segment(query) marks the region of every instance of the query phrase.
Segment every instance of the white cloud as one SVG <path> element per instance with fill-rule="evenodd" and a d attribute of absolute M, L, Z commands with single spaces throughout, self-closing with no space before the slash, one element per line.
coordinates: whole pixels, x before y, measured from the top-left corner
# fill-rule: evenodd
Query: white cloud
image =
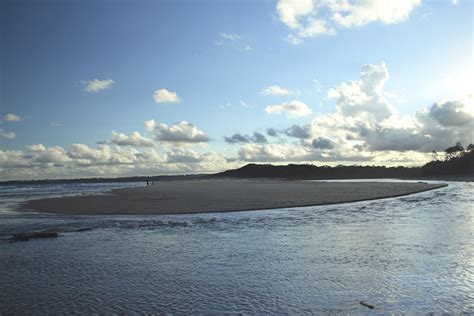
<path fill-rule="evenodd" d="M 394 24 L 402 22 L 408 19 L 410 14 L 414 8 L 420 4 L 422 0 L 372 0 L 370 1 L 363 1 L 355 3 L 350 3 L 346 2 L 342 3 L 334 3 L 331 7 L 332 14 L 331 19 L 341 26 L 344 27 L 359 27 L 370 23 L 379 21 L 385 24 Z"/>
<path fill-rule="evenodd" d="M 311 153 L 306 148 L 299 146 L 291 146 L 280 144 L 246 144 L 241 146 L 238 153 L 239 159 L 243 161 L 256 162 L 267 162 L 290 161 L 306 160 L 306 156 Z"/>
<path fill-rule="evenodd" d="M 266 87 L 261 93 L 264 95 L 279 95 L 281 96 L 286 95 L 290 95 L 294 94 L 294 92 L 290 90 L 277 85 L 273 85 Z"/>
<path fill-rule="evenodd" d="M 103 145 L 94 148 L 84 144 L 72 144 L 67 150 L 59 146 L 49 147 L 40 144 L 28 145 L 24 151 L 18 150 L 12 151 L 0 149 L 0 176 L 1 180 L 60 178 L 133 176 L 139 174 L 176 174 L 212 172 L 220 171 L 232 167 L 237 167 L 238 163 L 229 164 L 225 158 L 213 152 L 198 153 L 189 149 L 175 148 L 163 153 L 150 148 L 144 148 L 141 152 L 135 148 Z"/>
<path fill-rule="evenodd" d="M 217 37 L 214 42 L 215 45 L 221 47 L 232 47 L 240 50 L 246 52 L 248 52 L 252 50 L 252 48 L 250 44 L 246 42 L 246 40 L 241 36 L 237 34 L 233 33 L 219 32 L 221 33 L 218 33 Z"/>
<path fill-rule="evenodd" d="M 14 132 L 10 132 L 4 131 L 4 130 L 0 128 L 0 137 L 10 140 L 14 139 L 16 138 L 16 134 Z"/>
<path fill-rule="evenodd" d="M 13 114 L 9 113 L 4 116 L 3 119 L 4 120 L 8 122 L 18 122 L 24 120 L 24 118 L 20 116 Z"/>
<path fill-rule="evenodd" d="M 233 41 L 241 39 L 240 35 L 228 33 L 222 32 L 218 34 L 218 36 L 222 39 Z"/>
<path fill-rule="evenodd" d="M 265 108 L 265 112 L 269 114 L 277 114 L 286 113 L 289 118 L 302 117 L 311 114 L 310 108 L 304 103 L 300 101 L 294 100 L 289 102 L 285 102 L 277 105 L 270 105 Z"/>
<path fill-rule="evenodd" d="M 112 137 L 110 141 L 112 143 L 121 146 L 127 146 L 146 147 L 150 147 L 154 145 L 154 144 L 153 140 L 143 137 L 142 137 L 138 131 L 133 132 L 133 133 L 129 136 L 125 134 L 114 131 L 112 131 Z"/>
<path fill-rule="evenodd" d="M 412 115 L 400 116 L 390 102 L 383 97 L 388 94 L 384 89 L 386 82 L 389 78 L 387 66 L 383 63 L 362 66 L 359 79 L 342 83 L 332 88 L 328 95 L 336 100 L 335 112 L 319 115 L 308 125 L 293 125 L 285 129 L 269 129 L 268 134 L 273 136 L 284 135 L 291 138 L 277 138 L 278 144 L 267 144 L 261 145 L 247 142 L 244 134 L 242 144 L 238 156 L 241 161 L 295 162 L 303 161 L 335 163 L 348 162 L 356 162 L 361 164 L 408 165 L 421 165 L 429 159 L 431 150 L 441 151 L 459 141 L 465 145 L 471 143 L 474 129 L 474 105 L 459 100 L 443 101 L 417 111 Z"/>
<path fill-rule="evenodd" d="M 71 160 L 68 156 L 66 150 L 59 146 L 55 146 L 53 147 L 49 147 L 39 151 L 35 152 L 35 154 L 32 158 L 33 162 L 43 164 L 60 164 L 69 162 Z"/>
<path fill-rule="evenodd" d="M 89 164 L 94 163 L 99 163 L 103 164 L 108 162 L 108 161 L 112 156 L 110 146 L 106 145 L 99 145 L 99 149 L 92 148 L 84 144 L 76 143 L 69 146 L 69 149 L 67 153 L 68 157 L 81 160 L 85 163 Z"/>
<path fill-rule="evenodd" d="M 429 107 L 418 111 L 412 116 L 400 117 L 390 103 L 382 96 L 386 93 L 383 86 L 388 79 L 388 71 L 384 62 L 376 65 L 364 65 L 361 69 L 361 79 L 343 83 L 329 91 L 328 95 L 336 99 L 336 111 L 316 118 L 312 121 L 311 135 L 314 139 L 324 136 L 334 142 L 334 147 L 346 156 L 353 152 L 354 147 L 359 149 L 359 155 L 366 155 L 372 152 L 377 152 L 377 157 L 388 157 L 397 153 L 412 151 L 417 160 L 425 153 L 435 150 L 442 150 L 461 140 L 465 145 L 471 142 L 470 138 L 474 129 L 474 109 L 469 105 L 459 101 L 448 101 L 436 103 Z"/>
<path fill-rule="evenodd" d="M 190 149 L 180 148 L 173 148 L 171 151 L 166 154 L 167 160 L 167 162 L 176 163 L 196 163 L 201 162 L 202 158 L 199 154 L 194 151 Z"/>
<path fill-rule="evenodd" d="M 291 33 L 285 40 L 295 45 L 301 44 L 304 38 L 312 38 L 324 35 L 336 35 L 336 28 L 342 28 L 359 27 L 374 22 L 380 22 L 386 24 L 393 24 L 402 22 L 408 19 L 410 14 L 421 2 L 421 0 L 378 0 L 358 1 L 352 2 L 345 0 L 278 0 L 276 7 L 280 21 L 290 29 Z"/>
<path fill-rule="evenodd" d="M 249 103 L 248 105 L 245 101 L 241 100 L 240 99 L 240 104 L 241 106 L 246 108 L 249 107 Z"/>
<path fill-rule="evenodd" d="M 191 123 L 184 121 L 168 126 L 167 124 L 163 124 L 157 125 L 154 120 L 145 121 L 145 128 L 149 131 L 154 135 L 156 140 L 161 142 L 168 143 L 166 142 L 177 144 L 189 144 L 204 143 L 210 140 L 208 136 L 202 131 L 198 129 L 198 127 Z"/>
<path fill-rule="evenodd" d="M 25 156 L 22 151 L 18 151 L 4 150 L 0 149 L 0 175 L 2 175 L 2 179 L 10 179 L 5 175 L 10 174 L 17 175 L 17 168 L 27 168 L 31 166 L 30 161 L 23 156 Z"/>
<path fill-rule="evenodd" d="M 289 34 L 285 39 L 285 40 L 293 45 L 299 45 L 303 43 L 303 40 L 296 36 L 292 34 Z"/>
<path fill-rule="evenodd" d="M 226 162 L 225 158 L 220 155 L 213 152 L 199 153 L 191 149 L 185 148 L 172 148 L 172 150 L 166 153 L 166 160 L 168 163 L 183 164 L 198 164 L 196 163 L 214 164 L 218 165 L 221 164 L 225 164 Z"/>
<path fill-rule="evenodd" d="M 84 86 L 85 84 L 84 90 L 87 92 L 99 92 L 108 89 L 112 88 L 115 83 L 115 81 L 111 79 L 106 79 L 102 80 L 98 79 L 91 79 L 93 80 L 83 81 Z"/>
<path fill-rule="evenodd" d="M 313 12 L 314 8 L 314 4 L 313 0 L 280 0 L 277 4 L 277 12 L 278 10 L 280 20 L 284 23 L 289 27 L 293 29 L 297 29 L 301 27 L 299 19 L 301 16 L 305 16 Z"/>
<path fill-rule="evenodd" d="M 178 96 L 176 92 L 172 92 L 167 90 L 163 88 L 158 90 L 154 91 L 153 97 L 156 103 L 176 103 L 180 102 L 180 98 Z"/>
<path fill-rule="evenodd" d="M 383 62 L 373 65 L 366 65 L 362 66 L 360 74 L 361 76 L 359 80 L 342 83 L 338 86 L 329 90 L 328 95 L 329 98 L 336 98 L 336 111 L 344 116 L 355 116 L 362 115 L 371 120 L 380 120 L 388 118 L 395 114 L 395 110 L 385 98 L 383 93 L 384 84 L 389 78 L 387 66 Z"/>
<path fill-rule="evenodd" d="M 26 146 L 26 150 L 32 152 L 43 152 L 47 149 L 46 148 L 43 144 L 34 144 L 32 145 L 28 145 Z"/>
<path fill-rule="evenodd" d="M 308 19 L 307 24 L 303 29 L 302 27 L 296 35 L 300 38 L 311 38 L 320 36 L 325 35 L 336 35 L 336 33 L 335 29 L 331 28 L 328 27 L 326 22 L 322 20 L 312 19 Z"/>

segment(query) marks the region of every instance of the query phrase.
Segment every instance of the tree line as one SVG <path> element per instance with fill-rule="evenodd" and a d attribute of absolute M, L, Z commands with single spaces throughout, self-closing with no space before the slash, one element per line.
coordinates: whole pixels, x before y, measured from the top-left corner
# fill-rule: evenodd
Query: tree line
<path fill-rule="evenodd" d="M 465 149 L 459 141 L 453 146 L 449 147 L 444 150 L 444 154 L 439 154 L 435 151 L 432 152 L 432 161 L 421 167 L 421 175 L 437 175 L 474 174 L 474 144 L 469 144 Z"/>

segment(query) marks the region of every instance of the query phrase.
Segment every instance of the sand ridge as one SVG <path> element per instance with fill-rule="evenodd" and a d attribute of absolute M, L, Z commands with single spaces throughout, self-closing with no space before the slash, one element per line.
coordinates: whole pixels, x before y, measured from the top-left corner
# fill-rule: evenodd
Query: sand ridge
<path fill-rule="evenodd" d="M 139 215 L 217 212 L 282 208 L 340 203 L 400 196 L 435 189 L 445 186 L 445 184 L 435 184 L 404 182 L 334 182 L 232 179 L 198 179 L 196 180 L 184 180 L 162 181 L 150 186 L 112 190 L 106 194 L 100 195 L 79 196 L 33 200 L 26 202 L 21 208 L 39 212 L 86 215 Z"/>

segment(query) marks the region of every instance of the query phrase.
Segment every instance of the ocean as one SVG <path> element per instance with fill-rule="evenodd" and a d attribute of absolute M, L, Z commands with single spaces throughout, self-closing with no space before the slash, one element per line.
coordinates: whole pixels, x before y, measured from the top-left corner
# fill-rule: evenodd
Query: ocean
<path fill-rule="evenodd" d="M 14 210 L 22 201 L 33 198 L 77 194 L 90 194 L 127 186 L 140 186 L 144 183 L 74 184 L 23 186 L 0 186 L 0 314 L 130 314 L 134 313 L 155 314 L 322 314 L 381 314 L 398 313 L 421 314 L 474 314 L 474 183 L 449 181 L 449 187 L 403 197 L 345 204 L 272 210 L 184 215 L 116 216 L 80 216 L 45 214 Z M 10 242 L 11 234 L 52 229 L 60 234 L 58 238 Z"/>

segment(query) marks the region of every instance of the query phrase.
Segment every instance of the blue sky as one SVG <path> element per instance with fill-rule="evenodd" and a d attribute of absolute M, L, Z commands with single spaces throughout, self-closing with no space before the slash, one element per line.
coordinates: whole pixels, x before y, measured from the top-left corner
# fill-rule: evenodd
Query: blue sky
<path fill-rule="evenodd" d="M 211 172 L 252 162 L 370 163 L 411 165 L 425 162 L 430 148 L 440 150 L 451 140 L 472 141 L 472 91 L 473 59 L 473 1 L 369 1 L 365 2 L 289 1 L 20 1 L 1 2 L 1 50 L 0 149 L 3 154 L 3 166 L 0 159 L 0 175 L 6 179 L 19 178 L 64 177 L 100 174 L 122 175 L 149 173 Z M 145 146 L 140 142 L 117 140 L 112 131 L 129 136 L 135 131 L 154 144 Z M 157 103 L 153 94 L 160 89 L 177 94 L 175 99 Z M 139 160 L 144 149 L 162 156 L 153 161 Z M 295 137 L 288 129 L 295 125 L 307 131 L 304 137 Z M 360 77 L 364 65 L 375 66 L 368 79 Z M 81 144 L 88 153 L 75 153 L 70 144 Z M 265 135 L 265 142 L 255 142 L 254 132 Z M 114 156 L 116 152 L 131 158 L 126 163 Z M 207 137 L 205 141 L 193 138 L 193 130 Z M 328 148 L 319 148 L 317 139 L 327 140 Z M 155 127 L 146 129 L 144 121 L 155 120 Z M 235 133 L 243 137 L 240 142 L 229 142 Z M 165 132 L 178 134 L 183 138 L 165 138 Z M 268 127 L 278 131 L 277 137 L 266 134 Z M 363 126 L 373 132 L 370 137 L 360 132 Z M 373 114 L 379 109 L 390 111 L 385 116 Z M 323 132 L 332 124 L 337 133 Z M 380 87 L 369 91 L 365 89 L 370 83 Z M 264 92 L 270 86 L 278 86 L 280 94 L 271 89 Z M 459 124 L 445 119 L 455 116 Z M 94 79 L 100 88 L 92 88 Z"/>

